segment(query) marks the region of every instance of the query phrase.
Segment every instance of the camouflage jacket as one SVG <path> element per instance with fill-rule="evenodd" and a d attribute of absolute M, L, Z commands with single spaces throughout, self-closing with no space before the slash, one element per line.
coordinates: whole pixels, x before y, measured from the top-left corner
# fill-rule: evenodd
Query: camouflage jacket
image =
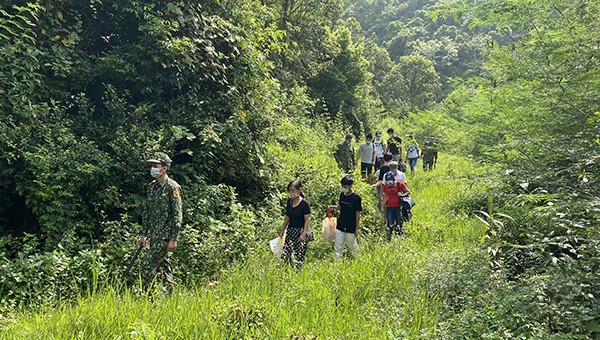
<path fill-rule="evenodd" d="M 172 239 L 176 239 L 180 230 L 182 222 L 182 193 L 181 188 L 177 182 L 166 176 L 161 184 L 156 179 L 148 185 L 146 209 L 144 213 L 142 234 L 152 239 L 161 239 L 165 240 Z"/>
<path fill-rule="evenodd" d="M 437 149 L 437 144 L 429 141 L 424 144 L 424 147 L 422 151 L 423 157 L 435 154 L 437 154 L 438 150 Z"/>
<path fill-rule="evenodd" d="M 354 168 L 356 166 L 354 158 L 354 152 L 353 147 L 350 143 L 344 142 L 339 144 L 335 153 L 334 152 L 334 156 L 337 162 L 341 164 L 344 169 L 347 170 Z"/>

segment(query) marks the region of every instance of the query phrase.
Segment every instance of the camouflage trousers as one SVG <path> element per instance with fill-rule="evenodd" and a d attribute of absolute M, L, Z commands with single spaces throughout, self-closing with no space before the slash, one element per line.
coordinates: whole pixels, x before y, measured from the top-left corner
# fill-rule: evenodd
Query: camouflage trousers
<path fill-rule="evenodd" d="M 427 154 L 423 156 L 423 169 L 426 171 L 433 170 L 435 167 L 437 159 L 435 155 L 433 154 Z"/>
<path fill-rule="evenodd" d="M 172 276 L 169 258 L 170 254 L 167 249 L 168 240 L 149 240 L 148 242 L 149 246 L 141 262 L 141 270 L 142 282 L 144 290 L 148 290 L 152 288 L 157 284 L 162 283 L 162 289 L 168 293 L 170 293 L 172 289 Z"/>

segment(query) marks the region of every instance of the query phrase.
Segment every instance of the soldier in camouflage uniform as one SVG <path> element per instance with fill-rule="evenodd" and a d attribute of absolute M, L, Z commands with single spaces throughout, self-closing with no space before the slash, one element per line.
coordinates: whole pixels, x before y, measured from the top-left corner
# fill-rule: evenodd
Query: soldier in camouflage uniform
<path fill-rule="evenodd" d="M 144 246 L 148 245 L 148 249 L 142 261 L 142 276 L 144 289 L 148 289 L 153 281 L 162 282 L 163 288 L 169 293 L 172 288 L 171 270 L 169 264 L 169 254 L 175 250 L 177 243 L 177 238 L 182 222 L 182 193 L 180 185 L 166 175 L 171 165 L 171 160 L 165 153 L 157 152 L 148 162 L 151 167 L 150 174 L 156 179 L 149 184 L 147 194 L 147 204 L 144 214 L 142 236 L 140 240 L 140 245 Z"/>
<path fill-rule="evenodd" d="M 335 150 L 334 156 L 338 164 L 338 166 L 346 172 L 349 172 L 355 168 L 356 164 L 355 162 L 354 151 L 352 144 L 352 135 L 347 133 L 345 141 L 339 144 L 336 151 Z"/>
<path fill-rule="evenodd" d="M 423 164 L 423 170 L 427 171 L 435 169 L 436 163 L 437 163 L 438 155 L 437 145 L 435 137 L 431 137 L 425 144 L 422 152 Z"/>

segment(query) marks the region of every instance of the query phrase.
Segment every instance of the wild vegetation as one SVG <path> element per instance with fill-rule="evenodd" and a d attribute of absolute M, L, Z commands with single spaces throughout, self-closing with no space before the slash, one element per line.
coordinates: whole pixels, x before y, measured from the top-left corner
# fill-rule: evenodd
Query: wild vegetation
<path fill-rule="evenodd" d="M 385 0 L 267 1 L 41 1 L 0 1 L 0 322 L 2 338 L 166 336 L 225 338 L 255 337 L 352 338 L 597 338 L 600 332 L 599 228 L 600 70 L 599 43 L 600 3 L 586 0 L 512 1 L 487 0 L 415 1 Z M 304 183 L 317 222 L 338 196 L 341 173 L 331 155 L 348 132 L 361 142 L 365 133 L 394 127 L 404 139 L 410 132 L 421 142 L 434 135 L 445 154 L 435 172 L 419 172 L 408 181 L 418 203 L 406 237 L 387 245 L 381 243 L 382 225 L 371 190 L 364 182 L 356 185 L 364 200 L 362 255 L 337 263 L 332 261 L 328 244 L 313 242 L 305 268 L 297 274 L 268 256 L 265 241 L 275 236 L 280 226 L 287 181 L 298 177 Z M 122 274 L 136 247 L 148 178 L 144 160 L 157 149 L 173 156 L 171 175 L 183 186 L 185 198 L 184 225 L 174 257 L 178 289 L 173 298 L 139 296 L 136 279 Z M 349 314 L 358 318 L 355 324 L 345 322 Z"/>
<path fill-rule="evenodd" d="M 187 289 L 180 289 L 169 298 L 159 295 L 148 299 L 111 282 L 88 285 L 89 290 L 74 302 L 66 301 L 55 307 L 43 307 L 34 319 L 24 313 L 8 325 L 3 336 L 7 338 L 33 337 L 60 338 L 74 336 L 84 338 L 110 338 L 123 337 L 158 338 L 169 337 L 222 339 L 252 337 L 349 338 L 428 337 L 441 335 L 440 321 L 444 318 L 444 304 L 458 302 L 463 292 L 473 287 L 462 285 L 470 279 L 489 275 L 483 251 L 477 247 L 485 235 L 485 227 L 474 217 L 452 209 L 452 202 L 461 200 L 480 189 L 475 183 L 486 179 L 488 168 L 477 168 L 467 159 L 443 157 L 440 165 L 444 170 L 423 175 L 411 182 L 418 204 L 415 208 L 415 217 L 407 227 L 407 236 L 385 243 L 385 226 L 378 224 L 360 239 L 361 256 L 337 262 L 333 260 L 331 245 L 319 239 L 311 243 L 307 262 L 301 272 L 282 264 L 272 257 L 264 240 L 246 261 L 239 262 L 206 281 L 197 281 Z M 359 192 L 367 196 L 371 190 L 367 185 L 359 185 Z M 277 235 L 274 225 L 269 236 Z M 467 169 L 470 179 L 460 173 Z M 312 190 L 306 194 L 312 198 Z"/>

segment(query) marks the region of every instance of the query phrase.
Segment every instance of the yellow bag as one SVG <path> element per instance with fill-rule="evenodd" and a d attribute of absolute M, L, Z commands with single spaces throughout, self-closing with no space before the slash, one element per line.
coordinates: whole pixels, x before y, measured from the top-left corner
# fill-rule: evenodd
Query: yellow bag
<path fill-rule="evenodd" d="M 327 242 L 333 241 L 335 237 L 335 232 L 337 224 L 337 219 L 334 217 L 327 216 L 322 222 L 322 236 L 324 241 Z"/>

